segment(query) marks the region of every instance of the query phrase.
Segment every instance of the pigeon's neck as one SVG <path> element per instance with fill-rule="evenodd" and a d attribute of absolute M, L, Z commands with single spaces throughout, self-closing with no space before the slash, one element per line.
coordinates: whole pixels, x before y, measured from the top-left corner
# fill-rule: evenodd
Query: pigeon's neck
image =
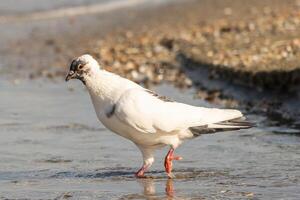
<path fill-rule="evenodd" d="M 100 100 L 105 101 L 112 99 L 114 99 L 116 94 L 116 88 L 117 90 L 119 84 L 118 83 L 115 78 L 114 75 L 108 72 L 103 70 L 99 70 L 98 72 L 91 75 L 85 78 L 86 84 L 86 86 L 92 98 L 95 97 Z"/>
<path fill-rule="evenodd" d="M 86 77 L 85 82 L 86 80 L 86 86 L 89 92 L 93 102 L 95 108 L 104 107 L 113 103 L 115 103 L 126 90 L 135 87 L 140 87 L 140 86 L 130 81 L 112 73 L 108 72 L 104 70 L 100 70 L 90 76 Z"/>

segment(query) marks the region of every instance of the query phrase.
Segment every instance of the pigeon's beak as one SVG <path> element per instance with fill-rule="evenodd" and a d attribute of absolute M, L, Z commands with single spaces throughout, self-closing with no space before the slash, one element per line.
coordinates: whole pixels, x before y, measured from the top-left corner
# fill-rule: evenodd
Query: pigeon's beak
<path fill-rule="evenodd" d="M 69 81 L 71 79 L 77 78 L 77 74 L 75 72 L 71 70 L 71 72 L 70 70 L 67 76 L 66 75 L 65 81 Z"/>

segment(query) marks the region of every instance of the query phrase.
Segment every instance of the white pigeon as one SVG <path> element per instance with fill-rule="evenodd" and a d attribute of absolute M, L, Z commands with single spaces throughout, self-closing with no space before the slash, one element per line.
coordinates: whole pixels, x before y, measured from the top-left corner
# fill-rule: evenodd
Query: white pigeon
<path fill-rule="evenodd" d="M 242 113 L 238 110 L 197 107 L 178 102 L 174 102 L 151 91 L 129 80 L 104 70 L 92 56 L 88 55 L 82 55 L 72 61 L 66 80 L 75 79 L 81 80 L 88 90 L 98 118 L 105 127 L 119 135 L 132 141 L 141 151 L 143 158 L 143 166 L 135 173 L 136 177 L 145 177 L 144 172 L 154 163 L 154 151 L 158 148 L 170 145 L 170 149 L 165 158 L 165 169 L 169 177 L 172 178 L 172 160 L 179 160 L 182 158 L 174 155 L 174 150 L 184 141 L 198 136 L 202 134 L 212 133 L 220 131 L 244 129 L 251 127 L 251 123 L 245 121 Z"/>

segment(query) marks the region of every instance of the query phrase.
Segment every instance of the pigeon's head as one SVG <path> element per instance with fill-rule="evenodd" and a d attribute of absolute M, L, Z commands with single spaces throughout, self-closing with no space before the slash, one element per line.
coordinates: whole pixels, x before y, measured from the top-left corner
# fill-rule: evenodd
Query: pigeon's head
<path fill-rule="evenodd" d="M 81 80 L 85 85 L 86 81 L 85 80 L 86 76 L 89 76 L 96 72 L 100 69 L 100 67 L 98 63 L 91 55 L 87 54 L 86 54 L 74 59 L 71 63 L 69 72 L 65 80 L 68 81 L 71 79 L 77 79 Z"/>

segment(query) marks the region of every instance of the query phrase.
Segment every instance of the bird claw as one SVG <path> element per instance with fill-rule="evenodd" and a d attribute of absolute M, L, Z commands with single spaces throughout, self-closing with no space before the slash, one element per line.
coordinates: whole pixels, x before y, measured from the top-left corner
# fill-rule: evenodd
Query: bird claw
<path fill-rule="evenodd" d="M 146 164 L 145 166 L 144 164 L 141 169 L 140 169 L 135 173 L 135 177 L 138 178 L 146 178 L 146 176 L 144 175 L 147 168 Z"/>
<path fill-rule="evenodd" d="M 184 158 L 180 156 L 174 156 L 173 155 L 172 160 L 182 160 Z"/>
<path fill-rule="evenodd" d="M 169 179 L 174 179 L 175 177 L 175 175 L 171 172 L 167 174 Z"/>
<path fill-rule="evenodd" d="M 173 164 L 172 161 L 175 160 L 182 160 L 182 157 L 180 156 L 176 156 L 173 154 L 174 150 L 175 149 L 170 149 L 165 159 L 165 169 L 167 173 L 167 174 L 170 179 L 175 178 L 175 177 L 172 173 L 172 168 Z"/>
<path fill-rule="evenodd" d="M 143 174 L 141 174 L 135 173 L 135 177 L 138 178 L 145 178 L 147 177 Z"/>

